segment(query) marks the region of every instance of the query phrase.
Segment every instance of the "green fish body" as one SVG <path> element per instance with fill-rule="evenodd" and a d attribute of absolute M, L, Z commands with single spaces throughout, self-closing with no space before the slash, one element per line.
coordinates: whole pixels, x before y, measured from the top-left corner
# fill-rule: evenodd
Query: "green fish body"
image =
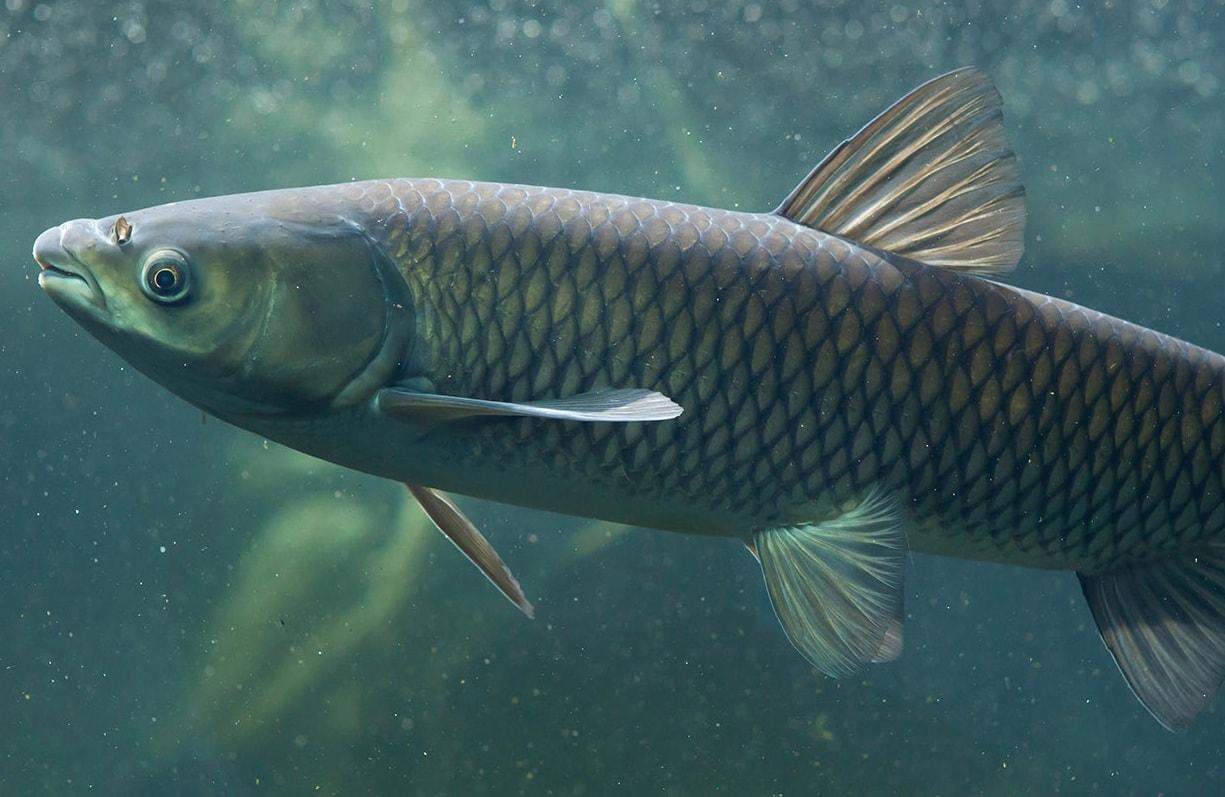
<path fill-rule="evenodd" d="M 1014 160 L 1003 139 L 997 96 L 981 73 L 962 70 L 923 84 L 834 151 L 774 213 L 745 213 L 592 192 L 436 179 L 383 180 L 199 200 L 50 229 L 34 247 L 47 291 L 93 333 L 163 384 L 219 417 L 325 459 L 406 483 L 436 524 L 526 613 L 533 610 L 508 568 L 445 492 L 665 530 L 741 538 L 762 564 L 772 602 L 792 642 L 821 670 L 838 676 L 901 653 L 901 569 L 906 550 L 1078 572 L 1104 640 L 1139 699 L 1169 728 L 1189 724 L 1225 676 L 1225 359 L 1204 349 L 1071 303 L 983 278 L 1010 269 L 1020 256 L 1024 211 Z"/>

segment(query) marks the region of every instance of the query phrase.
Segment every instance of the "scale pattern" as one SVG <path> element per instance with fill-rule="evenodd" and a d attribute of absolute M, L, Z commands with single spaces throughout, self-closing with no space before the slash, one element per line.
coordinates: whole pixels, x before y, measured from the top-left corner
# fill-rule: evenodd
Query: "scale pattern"
<path fill-rule="evenodd" d="M 477 427 L 481 455 L 526 475 L 536 468 L 705 508 L 741 517 L 752 528 L 829 516 L 876 484 L 902 493 L 915 520 L 912 547 L 963 556 L 1093 571 L 1219 536 L 1225 526 L 1223 362 L 1217 354 L 1067 302 L 880 254 L 769 214 L 749 214 L 619 196 L 485 183 L 403 179 L 351 187 L 414 291 L 431 376 L 441 392 L 508 401 L 562 396 L 602 386 L 653 388 L 671 397 L 686 409 L 677 421 L 652 424 L 575 424 L 525 420 Z"/>

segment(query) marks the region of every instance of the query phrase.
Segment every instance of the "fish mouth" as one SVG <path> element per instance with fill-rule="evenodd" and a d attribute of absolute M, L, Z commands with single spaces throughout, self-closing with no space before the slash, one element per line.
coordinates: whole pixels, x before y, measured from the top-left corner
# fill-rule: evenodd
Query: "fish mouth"
<path fill-rule="evenodd" d="M 52 299 L 62 306 L 71 307 L 89 306 L 98 311 L 106 310 L 106 303 L 99 286 L 90 271 L 64 244 L 64 225 L 46 230 L 36 241 L 33 250 L 33 258 L 39 267 L 38 284 Z"/>

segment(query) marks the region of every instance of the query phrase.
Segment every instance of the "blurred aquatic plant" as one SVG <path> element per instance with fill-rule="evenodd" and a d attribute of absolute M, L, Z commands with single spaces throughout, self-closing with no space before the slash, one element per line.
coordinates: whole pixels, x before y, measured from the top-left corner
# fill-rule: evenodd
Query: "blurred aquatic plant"
<path fill-rule="evenodd" d="M 398 617 L 420 584 L 420 572 L 428 542 L 427 520 L 405 502 L 392 524 L 352 499 L 310 497 L 289 503 L 274 514 L 239 561 L 234 582 L 215 611 L 207 633 L 210 643 L 201 674 L 188 701 L 193 715 L 207 718 L 206 724 L 229 742 L 238 743 L 266 728 L 321 681 L 328 679 L 384 624 Z"/>
<path fill-rule="evenodd" d="M 651 68 L 647 80 L 643 81 L 641 87 L 649 104 L 661 112 L 663 126 L 680 172 L 680 177 L 692 192 L 691 201 L 712 204 L 719 203 L 721 189 L 726 187 L 727 175 L 723 173 L 724 164 L 717 170 L 707 154 L 711 151 L 700 146 L 701 136 L 693 135 L 701 129 L 700 116 L 689 109 L 689 94 L 673 72 L 660 63 Z M 606 5 L 621 38 L 639 43 L 644 49 L 655 51 L 661 48 L 660 37 L 669 34 L 656 26 L 644 24 L 644 15 L 638 0 L 614 0 Z"/>
<path fill-rule="evenodd" d="M 256 501 L 279 500 L 238 561 L 233 578 L 206 624 L 202 657 L 184 700 L 183 724 L 234 750 L 255 751 L 272 736 L 282 736 L 286 718 L 328 716 L 325 722 L 300 721 L 295 736 L 343 738 L 361 731 L 363 717 L 377 712 L 387 695 L 364 688 L 359 673 L 379 670 L 365 658 L 384 659 L 377 649 L 397 646 L 423 687 L 421 703 L 446 699 L 434 685 L 445 682 L 447 672 L 491 646 L 498 635 L 505 633 L 506 616 L 497 596 L 473 569 L 459 586 L 430 577 L 432 554 L 459 558 L 404 491 L 393 514 L 381 510 L 387 492 L 362 483 L 349 495 L 333 489 L 342 469 L 278 446 L 256 460 L 249 455 L 250 442 L 242 440 L 235 458 L 249 463 L 242 480 Z M 623 526 L 580 520 L 567 545 L 555 546 L 556 561 L 538 570 L 560 571 L 606 547 L 622 535 Z M 463 636 L 452 634 L 451 623 L 431 610 L 456 588 L 476 592 L 496 610 L 465 615 Z M 290 479 L 310 486 L 306 494 L 285 496 L 284 485 Z M 545 591 L 548 585 L 537 580 L 528 587 Z"/>
<path fill-rule="evenodd" d="M 235 6 L 239 16 L 249 14 L 256 24 L 238 28 L 247 48 L 297 80 L 275 80 L 238 99 L 236 122 L 252 130 L 265 126 L 269 115 L 296 129 L 311 129 L 316 143 L 334 153 L 328 162 L 334 182 L 346 177 L 421 174 L 465 175 L 469 148 L 484 145 L 485 117 L 471 105 L 431 46 L 432 38 L 418 28 L 414 2 L 394 0 L 339 9 L 300 3 L 277 6 L 269 15 L 267 3 L 244 0 Z M 313 79 L 323 83 L 323 91 L 302 91 L 294 84 Z"/>

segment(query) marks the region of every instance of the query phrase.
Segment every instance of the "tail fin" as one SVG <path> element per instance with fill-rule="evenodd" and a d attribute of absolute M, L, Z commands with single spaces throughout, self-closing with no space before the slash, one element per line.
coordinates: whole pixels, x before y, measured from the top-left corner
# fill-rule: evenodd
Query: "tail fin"
<path fill-rule="evenodd" d="M 1154 717 L 1169 730 L 1185 729 L 1210 700 L 1225 679 L 1225 545 L 1213 545 L 1165 559 L 1134 564 L 1099 574 L 1080 576 L 1083 590 L 1104 641 L 1133 692 Z"/>

